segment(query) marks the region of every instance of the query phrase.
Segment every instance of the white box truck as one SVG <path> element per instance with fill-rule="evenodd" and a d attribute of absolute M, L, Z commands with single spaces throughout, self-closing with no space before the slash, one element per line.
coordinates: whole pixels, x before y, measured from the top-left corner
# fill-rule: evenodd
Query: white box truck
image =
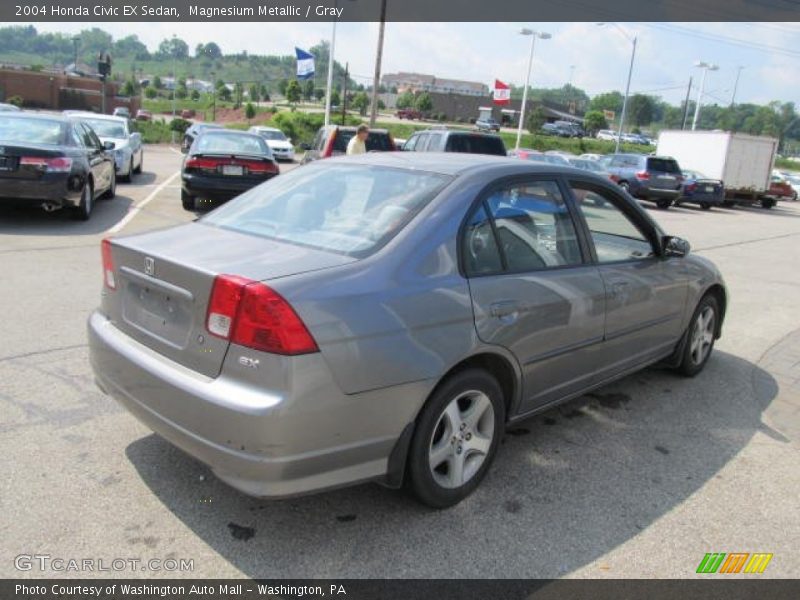
<path fill-rule="evenodd" d="M 771 175 L 778 146 L 778 139 L 767 137 L 718 131 L 676 131 L 668 130 L 660 132 L 658 140 L 656 153 L 661 156 L 669 156 L 675 158 L 682 169 L 695 170 L 710 178 L 722 180 L 726 195 L 726 204 L 759 202 L 767 209 L 775 205 L 776 199 L 768 195 Z"/>

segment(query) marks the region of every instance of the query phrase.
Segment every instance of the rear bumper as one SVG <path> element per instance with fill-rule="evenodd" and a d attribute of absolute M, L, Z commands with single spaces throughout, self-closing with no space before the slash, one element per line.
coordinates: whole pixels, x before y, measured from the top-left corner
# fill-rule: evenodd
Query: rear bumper
<path fill-rule="evenodd" d="M 635 192 L 634 195 L 642 199 L 649 200 L 675 200 L 679 198 L 681 194 L 681 190 L 677 189 L 669 189 L 649 187 L 640 185 L 633 189 L 633 185 L 631 189 Z"/>
<path fill-rule="evenodd" d="M 80 200 L 80 188 L 75 189 L 70 185 L 67 174 L 60 175 L 52 174 L 43 176 L 40 180 L 0 178 L 0 200 L 4 203 L 38 204 L 46 201 L 61 206 L 76 206 Z"/>
<path fill-rule="evenodd" d="M 235 346 L 230 349 L 220 377 L 208 378 L 175 363 L 127 336 L 98 311 L 88 319 L 90 358 L 97 384 L 153 431 L 209 466 L 220 479 L 248 495 L 276 498 L 299 495 L 386 477 L 391 453 L 405 426 L 412 421 L 430 388 L 428 383 L 415 383 L 347 397 L 338 389 L 320 353 L 291 358 L 275 357 L 264 360 L 292 361 L 291 366 L 264 366 L 275 382 L 274 390 L 235 379 L 224 373 L 243 369 L 242 380 L 254 376 L 252 369 L 237 365 Z"/>
<path fill-rule="evenodd" d="M 182 176 L 182 186 L 184 191 L 189 195 L 202 198 L 219 199 L 230 199 L 270 179 L 273 175 L 258 179 L 250 178 L 235 178 L 211 177 L 184 173 Z"/>
<path fill-rule="evenodd" d="M 682 203 L 699 203 L 697 204 L 705 203 L 717 206 L 722 205 L 725 199 L 724 194 L 702 193 L 694 193 L 687 195 L 683 195 L 678 198 L 678 201 Z"/>

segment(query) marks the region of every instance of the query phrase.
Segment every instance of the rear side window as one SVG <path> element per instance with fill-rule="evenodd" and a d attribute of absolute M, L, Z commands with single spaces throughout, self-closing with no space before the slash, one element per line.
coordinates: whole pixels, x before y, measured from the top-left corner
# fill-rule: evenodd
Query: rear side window
<path fill-rule="evenodd" d="M 349 142 L 351 138 L 355 135 L 355 131 L 349 130 L 344 130 L 338 129 L 334 134 L 335 136 L 332 150 L 335 152 L 345 153 Z"/>
<path fill-rule="evenodd" d="M 654 171 L 675 174 L 680 174 L 680 169 L 677 162 L 673 159 L 653 158 L 647 158 L 647 167 L 648 171 Z"/>
<path fill-rule="evenodd" d="M 502 264 L 499 249 L 489 219 L 482 203 L 468 221 L 464 231 L 464 242 L 462 248 L 463 264 L 468 275 L 476 275 L 496 273 L 502 271 Z"/>
<path fill-rule="evenodd" d="M 473 135 L 450 135 L 447 141 L 445 151 L 449 152 L 496 155 L 505 156 L 507 151 L 501 139 L 493 136 Z"/>

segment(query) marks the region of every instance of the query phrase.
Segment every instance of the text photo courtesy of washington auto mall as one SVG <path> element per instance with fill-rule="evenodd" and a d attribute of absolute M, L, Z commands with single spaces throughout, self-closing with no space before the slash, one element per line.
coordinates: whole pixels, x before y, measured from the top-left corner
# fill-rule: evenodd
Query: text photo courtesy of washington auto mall
<path fill-rule="evenodd" d="M 0 5 L 0 600 L 23 598 L 520 598 L 798 598 L 800 583 L 800 12 L 789 1 L 664 0 L 658 3 L 441 0 L 204 1 L 153 4 L 65 1 Z"/>

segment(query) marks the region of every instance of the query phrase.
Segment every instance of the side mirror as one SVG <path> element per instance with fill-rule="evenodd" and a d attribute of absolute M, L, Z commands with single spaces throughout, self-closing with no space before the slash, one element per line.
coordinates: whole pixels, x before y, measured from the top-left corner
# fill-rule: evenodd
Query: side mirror
<path fill-rule="evenodd" d="M 135 143 L 140 143 L 141 141 L 141 133 L 137 132 L 131 132 L 130 137 L 131 141 Z"/>
<path fill-rule="evenodd" d="M 103 143 L 103 149 L 107 151 L 112 150 L 116 147 L 114 142 L 107 141 Z"/>
<path fill-rule="evenodd" d="M 308 143 L 301 143 L 299 146 L 300 149 L 306 151 L 312 150 L 311 149 L 311 145 Z"/>
<path fill-rule="evenodd" d="M 687 256 L 690 252 L 690 246 L 689 242 L 681 238 L 673 236 L 664 236 L 662 239 L 662 253 L 663 257 L 682 257 Z"/>

